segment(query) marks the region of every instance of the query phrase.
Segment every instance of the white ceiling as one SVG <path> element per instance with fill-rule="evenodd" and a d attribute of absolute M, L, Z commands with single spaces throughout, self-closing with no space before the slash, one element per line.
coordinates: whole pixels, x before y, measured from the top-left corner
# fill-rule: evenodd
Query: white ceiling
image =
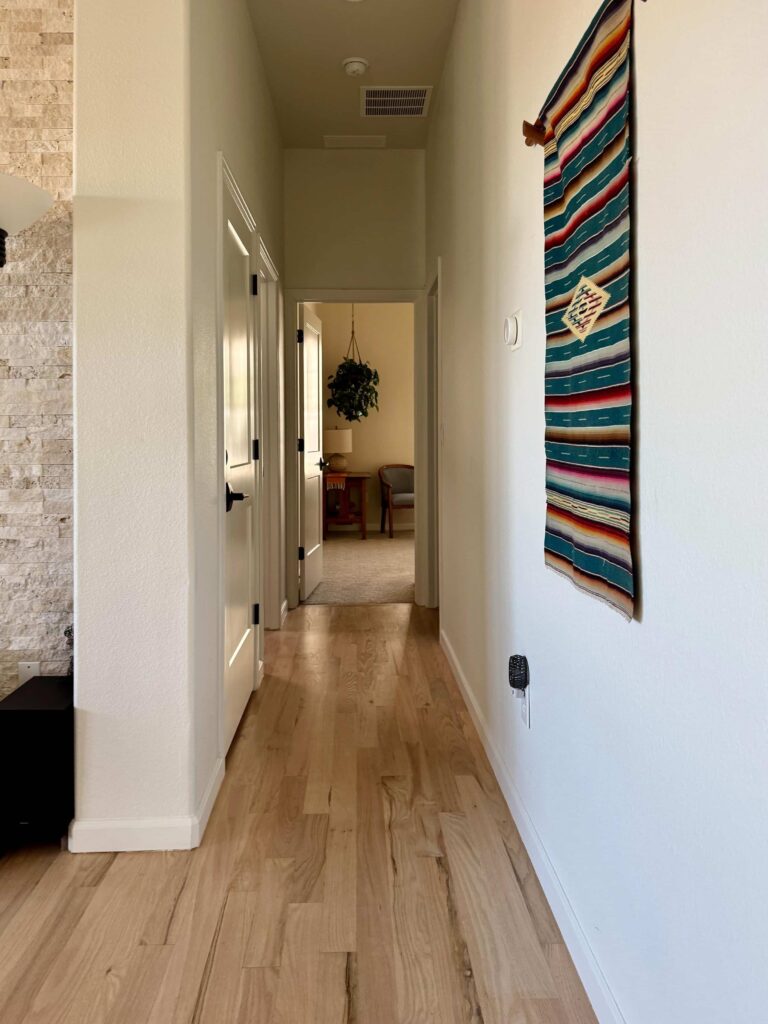
<path fill-rule="evenodd" d="M 420 147 L 425 144 L 428 118 L 364 118 L 360 116 L 360 85 L 403 86 L 438 85 L 456 11 L 456 0 L 250 0 L 259 45 L 274 98 L 286 147 L 322 147 L 324 134 L 357 135 L 386 134 L 388 148 Z M 346 57 L 363 57 L 371 64 L 365 76 L 350 79 L 340 66 Z"/>

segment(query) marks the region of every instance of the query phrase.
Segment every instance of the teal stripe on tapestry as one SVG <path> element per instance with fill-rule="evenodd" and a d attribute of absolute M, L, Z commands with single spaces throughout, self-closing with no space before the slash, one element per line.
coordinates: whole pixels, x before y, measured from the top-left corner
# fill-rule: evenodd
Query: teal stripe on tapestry
<path fill-rule="evenodd" d="M 556 281 L 578 267 L 582 273 L 592 277 L 597 277 L 600 269 L 606 265 L 599 262 L 599 255 L 602 250 L 613 245 L 618 235 L 624 233 L 629 234 L 629 209 L 614 211 L 612 219 L 605 213 L 602 222 L 591 235 L 582 239 L 579 244 L 567 247 L 557 262 L 553 259 L 546 267 L 546 271 L 551 281 Z"/>
<path fill-rule="evenodd" d="M 627 593 L 631 595 L 633 591 L 632 573 L 604 557 L 585 552 L 576 545 L 546 530 L 545 539 L 545 549 L 570 561 L 577 567 L 592 575 L 603 579 Z"/>
<path fill-rule="evenodd" d="M 547 302 L 551 303 L 561 296 L 570 298 L 582 276 L 596 277 L 604 267 L 612 265 L 626 255 L 629 242 L 629 221 L 624 220 L 617 225 L 615 238 L 607 246 L 585 256 L 580 253 L 580 262 L 574 266 L 562 269 L 560 275 L 548 277 L 545 290 Z"/>
<path fill-rule="evenodd" d="M 582 174 L 605 155 L 605 151 L 625 132 L 629 111 L 629 94 L 627 90 L 627 65 L 620 84 L 625 91 L 622 102 L 589 142 L 585 143 L 570 157 L 562 170 L 561 176 L 554 181 L 545 194 L 545 203 L 557 199 L 573 188 Z M 594 116 L 594 110 L 587 111 L 557 139 L 558 159 L 563 159 L 567 154 L 568 149 L 578 147 L 579 138 L 590 128 L 590 121 Z M 611 82 L 609 91 L 614 94 L 622 89 L 615 89 L 616 83 Z"/>
<path fill-rule="evenodd" d="M 625 184 L 619 194 L 603 206 L 584 222 L 562 243 L 548 250 L 545 260 L 545 266 L 548 270 L 564 264 L 575 255 L 590 239 L 598 237 L 604 230 L 606 226 L 615 222 L 623 215 L 627 215 L 629 210 L 629 184 Z"/>
<path fill-rule="evenodd" d="M 544 190 L 544 199 L 545 205 L 560 198 L 566 185 L 570 185 L 574 179 L 584 168 L 603 156 L 606 149 L 621 133 L 627 123 L 630 109 L 630 97 L 628 92 L 619 106 L 608 119 L 597 134 L 593 136 L 562 170 L 560 176 L 554 179 Z M 594 111 L 592 107 L 587 113 L 583 114 L 558 137 L 555 147 L 545 155 L 544 170 L 545 177 L 558 170 L 564 152 L 570 143 L 575 143 L 577 135 L 583 133 L 589 119 L 594 116 Z M 603 98 L 607 96 L 608 91 L 614 91 L 617 83 L 612 81 L 603 90 Z M 622 65 L 622 85 L 626 86 L 628 63 Z"/>
<path fill-rule="evenodd" d="M 597 469 L 628 470 L 629 466 L 629 448 L 625 445 L 578 445 L 546 441 L 545 446 L 547 457 L 551 460 L 568 465 Z"/>
<path fill-rule="evenodd" d="M 551 410 L 547 410 L 545 414 L 547 426 L 570 428 L 576 430 L 588 427 L 606 427 L 629 424 L 631 420 L 631 408 L 626 405 L 616 406 L 601 410 L 587 410 L 577 413 L 569 412 L 565 413 Z"/>
<path fill-rule="evenodd" d="M 545 397 L 560 396 L 574 396 L 624 384 L 630 380 L 630 359 L 625 360 L 612 366 L 601 367 L 586 371 L 575 370 L 573 374 L 561 377 L 545 377 Z M 598 399 L 599 395 L 594 395 L 594 400 Z"/>
<path fill-rule="evenodd" d="M 579 118 L 558 135 L 557 146 L 561 155 L 571 146 L 576 143 L 589 127 L 591 122 L 599 119 L 601 108 L 607 107 L 619 97 L 623 90 L 627 90 L 629 79 L 629 61 L 628 54 L 615 71 L 614 76 L 595 93 L 589 105 L 580 113 Z M 608 129 L 609 134 L 603 145 L 603 150 L 618 135 L 621 129 L 616 130 L 616 116 L 624 109 L 628 110 L 626 94 L 619 105 L 600 131 Z M 571 169 L 570 165 L 565 170 L 566 178 Z M 579 159 L 586 150 L 579 152 Z M 603 108 L 601 116 L 605 115 Z"/>
<path fill-rule="evenodd" d="M 626 165 L 625 155 L 621 151 L 598 175 L 570 198 L 565 208 L 560 214 L 554 215 L 546 222 L 545 237 L 547 238 L 561 230 L 582 207 L 587 204 L 606 188 L 620 175 Z"/>
<path fill-rule="evenodd" d="M 563 169 L 561 176 L 555 179 L 544 191 L 545 217 L 547 207 L 559 201 L 585 168 L 590 166 L 604 155 L 605 151 L 626 128 L 630 106 L 628 94 L 622 105 L 611 117 L 602 128 Z M 629 140 L 625 148 L 625 162 L 629 155 Z M 545 175 L 550 172 L 545 166 Z M 559 144 L 558 152 L 562 151 Z"/>
<path fill-rule="evenodd" d="M 587 488 L 567 487 L 554 480 L 547 474 L 546 484 L 547 490 L 560 495 L 593 504 L 598 508 L 604 507 L 628 513 L 630 509 L 630 500 L 628 488 L 625 492 L 626 498 L 620 493 L 614 493 L 609 496 L 603 493 L 597 494 Z"/>

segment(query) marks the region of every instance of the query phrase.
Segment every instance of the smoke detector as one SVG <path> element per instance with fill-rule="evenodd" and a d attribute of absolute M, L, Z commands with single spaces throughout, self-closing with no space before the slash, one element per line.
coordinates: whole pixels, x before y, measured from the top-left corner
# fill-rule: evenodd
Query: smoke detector
<path fill-rule="evenodd" d="M 369 63 L 366 59 L 359 57 L 350 57 L 342 61 L 342 66 L 346 74 L 351 77 L 358 77 L 364 75 L 369 67 Z"/>

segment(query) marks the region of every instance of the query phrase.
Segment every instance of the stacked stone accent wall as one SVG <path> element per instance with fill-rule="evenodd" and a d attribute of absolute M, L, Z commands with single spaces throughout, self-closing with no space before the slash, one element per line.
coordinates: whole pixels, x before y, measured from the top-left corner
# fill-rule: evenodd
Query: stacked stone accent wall
<path fill-rule="evenodd" d="M 17 687 L 19 661 L 39 661 L 44 675 L 66 671 L 68 653 L 63 631 L 72 622 L 72 475 L 71 262 L 73 0 L 0 0 L 0 171 L 24 177 L 49 190 L 56 199 L 53 209 L 33 228 L 8 240 L 8 263 L 0 272 L 0 697 Z"/>

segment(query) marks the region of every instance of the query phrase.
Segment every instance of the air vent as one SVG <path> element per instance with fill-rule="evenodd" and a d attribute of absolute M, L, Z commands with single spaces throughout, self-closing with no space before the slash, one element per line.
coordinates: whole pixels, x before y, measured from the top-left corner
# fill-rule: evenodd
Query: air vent
<path fill-rule="evenodd" d="M 361 115 L 365 117 L 425 117 L 428 112 L 432 91 L 432 86 L 426 87 L 361 87 Z"/>
<path fill-rule="evenodd" d="M 324 135 L 324 147 L 330 149 L 353 149 L 386 148 L 386 135 Z"/>

